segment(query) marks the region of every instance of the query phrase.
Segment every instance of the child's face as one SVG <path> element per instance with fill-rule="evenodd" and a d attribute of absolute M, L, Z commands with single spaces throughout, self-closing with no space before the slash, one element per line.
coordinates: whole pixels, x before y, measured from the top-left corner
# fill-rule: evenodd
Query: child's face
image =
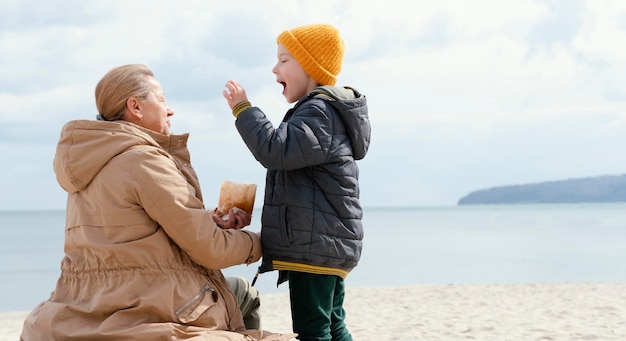
<path fill-rule="evenodd" d="M 298 62 L 282 44 L 278 44 L 277 51 L 277 55 L 278 61 L 272 70 L 276 77 L 277 82 L 283 85 L 283 93 L 288 103 L 293 103 L 308 93 L 319 84 L 308 75 Z"/>

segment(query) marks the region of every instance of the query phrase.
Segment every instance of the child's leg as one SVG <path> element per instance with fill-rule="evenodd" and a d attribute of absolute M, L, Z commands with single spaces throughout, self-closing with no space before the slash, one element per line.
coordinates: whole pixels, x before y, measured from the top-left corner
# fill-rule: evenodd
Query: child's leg
<path fill-rule="evenodd" d="M 336 282 L 333 300 L 333 304 L 331 316 L 331 333 L 333 341 L 352 341 L 352 337 L 347 328 L 344 320 L 346 315 L 343 305 L 345 294 L 345 289 L 344 280 L 337 276 L 327 276 L 330 277 L 335 277 Z"/>
<path fill-rule="evenodd" d="M 289 271 L 289 281 L 293 331 L 299 334 L 297 339 L 305 341 L 348 341 L 352 340 L 343 320 L 345 313 L 342 306 L 344 293 L 342 280 L 336 276 L 311 274 Z M 335 287 L 341 283 L 339 290 Z"/>

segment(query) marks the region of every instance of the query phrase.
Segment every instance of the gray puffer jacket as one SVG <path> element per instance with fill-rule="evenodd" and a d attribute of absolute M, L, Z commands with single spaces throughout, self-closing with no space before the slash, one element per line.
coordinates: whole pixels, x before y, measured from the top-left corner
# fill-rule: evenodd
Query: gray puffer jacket
<path fill-rule="evenodd" d="M 323 86 L 317 88 L 301 99 L 287 113 L 279 127 L 275 128 L 258 107 L 248 108 L 237 117 L 236 126 L 245 143 L 255 157 L 267 170 L 265 193 L 262 217 L 262 229 L 263 261 L 259 271 L 286 270 L 327 273 L 324 269 L 337 269 L 337 273 L 343 277 L 356 266 L 360 258 L 363 238 L 362 211 L 359 199 L 358 167 L 355 160 L 363 159 L 369 147 L 371 130 L 365 96 L 352 88 Z M 302 265 L 295 268 L 276 267 L 277 262 Z"/>

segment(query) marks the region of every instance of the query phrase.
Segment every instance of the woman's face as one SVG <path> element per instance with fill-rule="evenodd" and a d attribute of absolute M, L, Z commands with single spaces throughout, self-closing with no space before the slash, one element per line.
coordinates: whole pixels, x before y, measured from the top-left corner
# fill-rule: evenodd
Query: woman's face
<path fill-rule="evenodd" d="M 138 102 L 139 109 L 144 118 L 137 124 L 143 127 L 165 135 L 169 135 L 171 123 L 169 117 L 174 115 L 174 113 L 165 102 L 165 95 L 159 82 L 153 77 L 148 77 L 148 82 L 151 88 L 151 89 L 146 98 Z"/>

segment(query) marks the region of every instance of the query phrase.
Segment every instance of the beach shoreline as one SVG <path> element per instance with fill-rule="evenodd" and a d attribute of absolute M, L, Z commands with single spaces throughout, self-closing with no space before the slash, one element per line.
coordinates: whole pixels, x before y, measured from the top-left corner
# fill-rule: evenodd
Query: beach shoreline
<path fill-rule="evenodd" d="M 567 283 L 560 284 L 424 285 L 361 287 L 347 288 L 344 306 L 347 312 L 346 323 L 355 340 L 402 341 L 415 340 L 441 341 L 450 340 L 522 340 L 545 341 L 568 340 L 626 340 L 626 283 Z M 291 328 L 288 293 L 262 295 L 262 328 L 274 332 L 289 332 Z M 18 340 L 23 321 L 29 312 L 1 312 L 0 317 L 0 341 Z"/>

